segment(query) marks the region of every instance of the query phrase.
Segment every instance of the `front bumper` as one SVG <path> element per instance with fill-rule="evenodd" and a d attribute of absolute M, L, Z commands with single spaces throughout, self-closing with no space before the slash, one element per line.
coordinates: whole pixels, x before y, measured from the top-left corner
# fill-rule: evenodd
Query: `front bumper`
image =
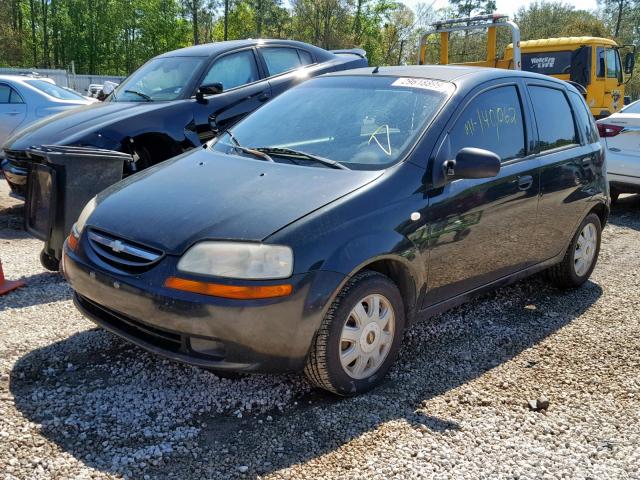
<path fill-rule="evenodd" d="M 75 304 L 84 315 L 99 325 L 141 347 L 174 360 L 198 366 L 221 370 L 263 372 L 298 371 L 302 369 L 313 338 L 336 290 L 345 278 L 340 273 L 319 271 L 296 275 L 287 281 L 293 284 L 293 292 L 290 296 L 273 299 L 243 301 L 212 297 L 169 289 L 162 286 L 162 280 L 174 266 L 165 260 L 150 271 L 140 275 L 119 274 L 100 267 L 83 255 L 71 251 L 65 246 L 62 267 L 65 276 L 75 291 Z"/>
<path fill-rule="evenodd" d="M 26 194 L 26 189 L 28 170 L 26 166 L 21 163 L 17 163 L 11 159 L 7 158 L 0 163 L 0 167 L 10 187 L 12 196 L 22 199 L 24 199 Z"/>

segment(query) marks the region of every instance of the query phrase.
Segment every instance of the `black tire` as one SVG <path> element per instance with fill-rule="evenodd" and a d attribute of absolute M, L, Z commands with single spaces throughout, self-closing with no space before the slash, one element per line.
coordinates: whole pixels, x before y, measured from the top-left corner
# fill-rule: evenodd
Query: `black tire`
<path fill-rule="evenodd" d="M 590 276 L 597 263 L 601 242 L 601 232 L 602 230 L 600 218 L 594 213 L 590 213 L 585 218 L 578 228 L 561 262 L 549 268 L 546 273 L 548 280 L 560 288 L 575 288 L 581 286 Z M 595 227 L 597 235 L 595 253 L 589 269 L 582 275 L 577 274 L 575 268 L 575 260 L 576 246 L 582 231 L 591 222 Z"/>
<path fill-rule="evenodd" d="M 403 301 L 397 286 L 387 277 L 374 271 L 364 271 L 355 275 L 349 280 L 336 297 L 324 318 L 320 327 L 313 340 L 304 371 L 307 378 L 316 386 L 342 396 L 352 396 L 368 391 L 380 383 L 395 360 L 401 343 L 405 325 L 405 318 Z M 342 330 L 353 308 L 366 297 L 373 294 L 380 294 L 384 296 L 393 310 L 395 319 L 394 336 L 386 357 L 377 370 L 366 378 L 358 379 L 351 377 L 342 366 L 340 359 L 341 337 Z"/>
<path fill-rule="evenodd" d="M 620 193 L 614 190 L 612 190 L 611 189 L 610 194 L 611 205 L 614 205 L 618 201 Z"/>
<path fill-rule="evenodd" d="M 40 253 L 40 262 L 43 267 L 48 270 L 55 272 L 59 271 L 59 267 L 60 263 L 58 259 L 48 253 L 43 249 Z"/>

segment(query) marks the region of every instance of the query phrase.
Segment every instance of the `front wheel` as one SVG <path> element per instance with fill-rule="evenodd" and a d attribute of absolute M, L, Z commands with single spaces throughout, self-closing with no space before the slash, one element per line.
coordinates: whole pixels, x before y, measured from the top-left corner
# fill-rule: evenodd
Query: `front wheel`
<path fill-rule="evenodd" d="M 314 339 L 305 368 L 305 374 L 312 383 L 319 387 L 340 395 L 349 396 L 360 394 L 374 387 L 380 383 L 393 363 L 399 349 L 405 325 L 403 301 L 397 286 L 387 277 L 379 273 L 371 271 L 364 271 L 351 278 L 336 297 L 325 317 Z"/>
<path fill-rule="evenodd" d="M 590 213 L 583 221 L 575 234 L 573 239 L 566 252 L 562 262 L 553 266 L 547 271 L 547 275 L 550 281 L 560 288 L 573 288 L 578 287 L 584 283 L 589 277 L 595 267 L 599 253 L 601 241 L 601 232 L 602 230 L 600 218 L 594 213 Z"/>
<path fill-rule="evenodd" d="M 43 249 L 40 253 L 40 261 L 42 266 L 47 270 L 55 272 L 59 271 L 59 267 L 60 263 L 58 259 L 51 255 Z"/>

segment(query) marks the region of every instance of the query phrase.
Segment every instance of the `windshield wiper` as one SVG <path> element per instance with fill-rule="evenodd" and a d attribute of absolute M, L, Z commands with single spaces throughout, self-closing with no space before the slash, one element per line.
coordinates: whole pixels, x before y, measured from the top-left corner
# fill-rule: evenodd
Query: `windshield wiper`
<path fill-rule="evenodd" d="M 226 132 L 229 137 L 234 143 L 233 148 L 237 149 L 244 152 L 248 153 L 263 159 L 270 162 L 274 162 L 270 155 L 265 152 L 260 151 L 256 149 L 251 148 L 242 146 L 240 143 L 230 130 L 226 130 Z"/>
<path fill-rule="evenodd" d="M 276 155 L 292 156 L 311 160 L 326 165 L 332 168 L 351 170 L 349 168 L 339 162 L 322 157 L 314 155 L 308 153 L 287 148 L 275 147 L 256 147 L 255 150 Z"/>
<path fill-rule="evenodd" d="M 124 90 L 124 93 L 131 93 L 139 96 L 146 100 L 146 101 L 151 102 L 153 101 L 151 97 L 148 95 L 144 93 L 138 91 L 132 90 Z"/>

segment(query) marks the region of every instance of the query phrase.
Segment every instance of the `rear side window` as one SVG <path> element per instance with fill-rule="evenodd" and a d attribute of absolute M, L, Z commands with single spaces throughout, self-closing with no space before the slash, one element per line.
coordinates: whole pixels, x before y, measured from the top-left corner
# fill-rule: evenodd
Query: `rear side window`
<path fill-rule="evenodd" d="M 597 143 L 599 140 L 599 135 L 595 126 L 594 119 L 585 102 L 582 96 L 574 92 L 570 92 L 570 97 L 572 100 L 575 107 L 576 113 L 585 134 L 586 141 L 589 143 Z"/>
<path fill-rule="evenodd" d="M 544 151 L 569 145 L 579 143 L 575 126 L 575 122 L 573 116 L 568 100 L 564 92 L 558 89 L 539 86 L 528 86 L 532 101 L 538 129 L 540 150 Z"/>
<path fill-rule="evenodd" d="M 623 109 L 622 112 L 636 114 L 640 114 L 640 101 L 636 101 L 636 102 L 630 104 Z"/>
<path fill-rule="evenodd" d="M 296 49 L 283 47 L 265 47 L 260 50 L 266 62 L 268 71 L 270 76 L 276 75 L 302 66 L 303 64 Z"/>
<path fill-rule="evenodd" d="M 201 85 L 206 85 L 221 82 L 225 91 L 234 88 L 257 81 L 260 77 L 258 71 L 257 64 L 252 50 L 244 50 L 239 52 L 226 55 L 214 62 Z"/>
<path fill-rule="evenodd" d="M 526 71 L 539 73 L 549 75 L 570 73 L 572 51 L 559 51 L 557 52 L 523 53 L 522 56 L 522 69 Z"/>
<path fill-rule="evenodd" d="M 515 86 L 504 86 L 495 88 L 480 94 L 467 105 L 450 133 L 451 148 L 454 154 L 461 149 L 467 147 L 475 147 L 491 151 L 499 155 L 503 161 L 525 156 L 525 136 L 521 104 L 519 95 Z"/>
<path fill-rule="evenodd" d="M 308 65 L 314 63 L 313 59 L 310 53 L 304 50 L 298 50 L 298 53 L 300 57 L 300 59 L 303 65 Z"/>
<path fill-rule="evenodd" d="M 0 84 L 0 104 L 6 104 L 11 103 L 16 104 L 23 103 L 23 101 L 19 94 L 9 86 L 4 84 Z"/>

